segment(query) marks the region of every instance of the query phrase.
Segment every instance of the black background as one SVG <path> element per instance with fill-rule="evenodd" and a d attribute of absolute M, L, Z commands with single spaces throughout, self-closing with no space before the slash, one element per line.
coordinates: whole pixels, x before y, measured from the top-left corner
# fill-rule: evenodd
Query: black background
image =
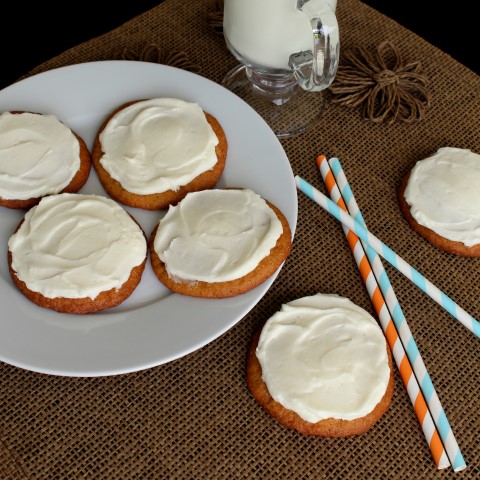
<path fill-rule="evenodd" d="M 66 4 L 60 8 L 52 2 L 12 2 L 2 15 L 0 30 L 0 42 L 2 54 L 0 58 L 0 89 L 9 85 L 33 68 L 68 49 L 111 30 L 124 23 L 133 17 L 154 7 L 160 1 L 136 0 L 128 2 L 93 2 L 86 0 L 80 3 Z M 459 0 L 452 2 L 440 2 L 436 0 L 363 0 L 367 4 L 397 21 L 475 72 L 480 74 L 480 56 L 478 52 L 480 42 L 477 38 L 477 15 L 474 11 L 475 1 Z M 451 6 L 445 9 L 445 4 Z"/>

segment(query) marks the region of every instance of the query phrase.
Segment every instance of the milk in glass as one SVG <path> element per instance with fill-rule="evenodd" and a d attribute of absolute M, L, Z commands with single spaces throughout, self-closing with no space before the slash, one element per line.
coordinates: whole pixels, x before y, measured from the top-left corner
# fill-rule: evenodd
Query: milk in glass
<path fill-rule="evenodd" d="M 303 12 L 297 9 L 297 0 L 224 0 L 224 20 L 223 24 L 224 34 L 233 49 L 247 62 L 252 65 L 281 69 L 289 69 L 289 57 L 293 53 L 312 50 L 313 46 L 312 26 L 309 17 Z M 310 12 L 314 11 L 328 26 L 328 18 L 335 14 L 337 0 L 310 0 L 308 7 Z"/>

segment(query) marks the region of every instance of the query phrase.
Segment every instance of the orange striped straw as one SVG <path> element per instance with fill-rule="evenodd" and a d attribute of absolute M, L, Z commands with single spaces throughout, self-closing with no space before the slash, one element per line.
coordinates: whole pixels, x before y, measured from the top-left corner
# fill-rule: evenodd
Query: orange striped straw
<path fill-rule="evenodd" d="M 346 237 L 364 282 L 394 358 L 403 382 L 405 386 L 417 417 L 428 444 L 435 463 L 439 470 L 451 466 L 440 437 L 407 355 L 378 284 L 361 242 L 357 235 L 350 230 L 346 226 L 342 225 Z M 324 155 L 320 155 L 316 161 L 330 197 L 341 209 L 347 212 L 347 208 L 341 194 L 327 160 Z"/>

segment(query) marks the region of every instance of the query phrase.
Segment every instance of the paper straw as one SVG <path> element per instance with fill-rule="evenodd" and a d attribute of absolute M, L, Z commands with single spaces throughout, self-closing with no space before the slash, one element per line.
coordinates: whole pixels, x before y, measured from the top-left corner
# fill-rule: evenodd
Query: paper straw
<path fill-rule="evenodd" d="M 451 463 L 455 471 L 463 470 L 466 465 L 445 413 L 414 339 L 380 258 L 371 248 L 364 244 L 366 253 L 374 274 L 380 282 L 380 288 L 400 337 L 401 341 L 407 348 L 407 355 L 412 365 L 416 377 L 421 386 L 422 391 L 427 399 L 428 405 Z M 330 166 L 343 199 L 346 203 L 347 212 L 366 228 L 366 225 L 338 158 L 333 158 L 328 161 Z"/>
<path fill-rule="evenodd" d="M 295 175 L 295 180 L 297 188 L 337 219 L 344 224 L 394 267 L 403 274 L 425 293 L 436 302 L 473 333 L 480 338 L 480 323 L 458 305 L 449 297 L 434 285 L 420 273 L 399 256 L 395 252 L 366 229 L 347 213 L 342 210 L 326 196 L 315 188 L 305 180 L 297 175 Z"/>
<path fill-rule="evenodd" d="M 413 373 L 412 366 L 390 315 L 385 299 L 380 290 L 372 268 L 365 255 L 366 251 L 365 246 L 361 244 L 359 238 L 344 225 L 342 227 L 376 312 L 402 379 L 414 409 L 416 415 L 428 444 L 435 463 L 438 469 L 443 469 L 448 467 L 450 463 L 432 417 L 429 411 L 419 384 Z M 321 155 L 317 159 L 317 164 L 331 199 L 343 210 L 348 211 L 325 156 Z"/>
<path fill-rule="evenodd" d="M 394 291 L 380 258 L 372 249 L 367 246 L 366 253 L 375 276 L 379 281 L 380 288 L 403 344 L 407 349 L 407 355 L 412 365 L 416 377 L 421 386 L 422 392 L 426 398 L 429 408 L 454 471 L 461 471 L 467 467 L 444 410 L 432 382 Z M 347 212 L 366 228 L 365 222 L 338 158 L 333 158 L 328 161 L 343 199 L 346 203 Z"/>

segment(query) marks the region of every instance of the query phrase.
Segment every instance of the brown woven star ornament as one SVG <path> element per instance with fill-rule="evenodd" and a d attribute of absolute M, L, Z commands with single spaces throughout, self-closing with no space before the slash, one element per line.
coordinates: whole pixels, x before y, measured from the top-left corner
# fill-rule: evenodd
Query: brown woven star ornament
<path fill-rule="evenodd" d="M 123 60 L 132 60 L 156 63 L 188 70 L 195 73 L 199 73 L 200 68 L 190 60 L 185 52 L 181 51 L 168 51 L 163 49 L 154 43 L 151 43 L 144 46 L 138 51 L 133 51 L 127 48 L 123 49 L 117 57 Z"/>
<path fill-rule="evenodd" d="M 224 0 L 216 0 L 214 9 L 207 12 L 207 23 L 210 28 L 214 31 L 214 33 L 220 36 L 223 36 L 223 18 L 224 4 Z"/>
<path fill-rule="evenodd" d="M 343 62 L 339 66 L 335 79 L 329 89 L 332 96 L 332 102 L 353 108 L 363 106 L 363 116 L 375 123 L 386 123 L 391 124 L 397 121 L 409 123 L 423 119 L 426 110 L 430 104 L 430 94 L 428 90 L 429 78 L 422 73 L 422 64 L 418 61 L 405 63 L 398 48 L 389 41 L 384 41 L 378 47 L 374 55 L 370 54 L 366 49 L 358 47 L 344 53 Z"/>

